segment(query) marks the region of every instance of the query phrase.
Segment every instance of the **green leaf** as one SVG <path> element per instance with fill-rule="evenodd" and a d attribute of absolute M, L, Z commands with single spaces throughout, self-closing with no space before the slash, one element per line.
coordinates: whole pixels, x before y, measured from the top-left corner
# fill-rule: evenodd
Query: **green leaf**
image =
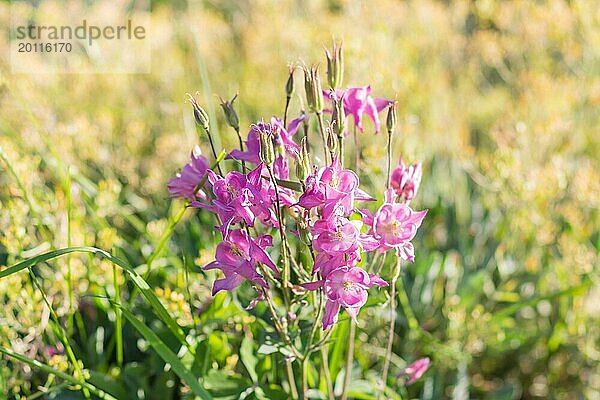
<path fill-rule="evenodd" d="M 106 259 L 120 267 L 126 271 L 131 279 L 141 292 L 157 314 L 179 341 L 183 345 L 187 347 L 190 352 L 194 353 L 192 346 L 187 343 L 182 329 L 170 315 L 148 284 L 135 270 L 131 265 L 103 250 L 93 247 L 70 247 L 44 253 L 20 262 L 12 266 L 0 271 L 0 279 L 18 272 L 33 266 L 39 263 L 48 261 L 66 254 L 78 252 L 83 253 L 90 253 Z"/>
<path fill-rule="evenodd" d="M 240 357 L 242 362 L 246 368 L 253 382 L 257 384 L 258 378 L 256 368 L 258 361 L 256 357 L 253 352 L 254 347 L 253 344 L 253 340 L 248 337 L 244 337 L 241 344 L 240 351 Z"/>
<path fill-rule="evenodd" d="M 61 371 L 55 369 L 39 361 L 24 356 L 4 347 L 0 347 L 0 353 L 39 369 L 49 374 L 54 375 L 63 380 L 69 382 L 74 385 L 78 385 L 89 390 L 90 393 L 104 400 L 117 400 L 116 398 L 88 382 L 75 378 L 75 377 Z"/>
<path fill-rule="evenodd" d="M 146 325 L 141 321 L 126 308 L 121 305 L 119 305 L 124 315 L 127 319 L 135 328 L 147 340 L 150 345 L 164 361 L 170 365 L 177 376 L 188 385 L 194 394 L 205 400 L 212 400 L 211 395 L 200 384 L 197 378 L 184 366 L 175 353 L 173 353 L 165 343 L 155 334 L 153 330 Z"/>

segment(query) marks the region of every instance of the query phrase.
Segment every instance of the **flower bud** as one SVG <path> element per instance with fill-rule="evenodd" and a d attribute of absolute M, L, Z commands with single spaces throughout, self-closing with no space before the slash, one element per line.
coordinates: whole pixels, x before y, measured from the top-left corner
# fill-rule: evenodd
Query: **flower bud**
<path fill-rule="evenodd" d="M 337 150 L 338 143 L 338 140 L 331 126 L 330 126 L 326 128 L 327 138 L 327 146 L 331 154 L 336 154 Z"/>
<path fill-rule="evenodd" d="M 193 108 L 194 115 L 196 123 L 201 126 L 204 130 L 208 132 L 210 127 L 209 124 L 209 119 L 208 115 L 204 109 L 199 105 L 196 99 L 192 95 L 188 94 L 188 100 L 192 104 Z"/>
<path fill-rule="evenodd" d="M 260 147 L 260 157 L 261 161 L 265 163 L 266 165 L 270 165 L 274 162 L 275 156 L 274 148 L 273 147 L 272 140 L 270 136 L 270 132 L 263 131 L 259 131 Z"/>
<path fill-rule="evenodd" d="M 317 113 L 321 113 L 323 109 L 323 99 L 321 85 L 319 76 L 318 71 L 318 66 L 315 66 L 309 69 L 305 67 L 304 69 L 305 87 L 306 96 L 308 105 L 310 110 Z"/>
<path fill-rule="evenodd" d="M 304 182 L 311 172 L 309 155 L 307 150 L 306 137 L 304 137 L 301 142 L 300 147 L 300 152 L 298 156 L 296 167 L 296 174 L 300 182 Z"/>
<path fill-rule="evenodd" d="M 230 101 L 226 101 L 219 97 L 220 104 L 224 112 L 227 124 L 237 131 L 239 130 L 239 119 L 233 105 L 234 102 L 237 98 L 238 94 L 236 94 Z"/>
<path fill-rule="evenodd" d="M 334 41 L 332 52 L 327 49 L 325 49 L 327 60 L 327 74 L 328 82 L 331 88 L 334 89 L 341 87 L 343 79 L 344 70 L 342 45 L 340 43 L 339 47 Z"/>
<path fill-rule="evenodd" d="M 394 132 L 397 122 L 397 118 L 396 103 L 395 101 L 390 104 L 388 111 L 386 122 L 388 133 L 388 134 L 392 134 Z"/>
<path fill-rule="evenodd" d="M 291 98 L 292 95 L 294 90 L 294 77 L 295 67 L 290 67 L 289 76 L 285 86 L 286 94 L 287 98 Z"/>
<path fill-rule="evenodd" d="M 334 131 L 339 138 L 343 137 L 346 130 L 346 117 L 343 105 L 343 101 L 345 94 L 338 99 L 334 92 L 332 91 L 333 106 L 334 104 L 332 115 L 332 119 L 334 123 Z"/>

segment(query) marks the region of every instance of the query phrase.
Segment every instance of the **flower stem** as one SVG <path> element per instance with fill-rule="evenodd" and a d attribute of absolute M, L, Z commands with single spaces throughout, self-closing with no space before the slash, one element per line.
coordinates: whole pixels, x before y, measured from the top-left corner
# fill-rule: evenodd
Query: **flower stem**
<path fill-rule="evenodd" d="M 344 137 L 342 136 L 338 136 L 339 154 L 339 160 L 342 166 L 343 166 L 344 162 Z"/>
<path fill-rule="evenodd" d="M 340 400 L 347 400 L 347 393 L 350 381 L 351 374 L 352 370 L 355 335 L 356 323 L 353 317 L 350 321 L 350 329 L 348 341 L 348 349 L 345 370 L 342 392 Z"/>
<path fill-rule="evenodd" d="M 328 350 L 326 345 L 322 341 L 319 346 L 322 362 L 323 372 L 325 379 L 327 390 L 329 400 L 335 400 L 332 381 L 329 369 L 328 354 Z"/>
<path fill-rule="evenodd" d="M 291 96 L 287 95 L 289 96 L 286 96 L 286 102 L 284 111 L 284 115 L 283 124 L 285 129 L 287 130 L 287 122 L 288 110 L 291 99 Z"/>
<path fill-rule="evenodd" d="M 397 261 L 395 265 L 391 282 L 390 299 L 390 306 L 389 313 L 390 323 L 388 333 L 388 339 L 384 361 L 381 380 L 381 389 L 383 395 L 387 384 L 387 379 L 392 351 L 392 347 L 393 343 L 395 326 L 396 302 L 395 303 L 396 291 L 396 284 L 400 274 L 401 258 L 397 256 Z"/>
<path fill-rule="evenodd" d="M 279 194 L 279 189 L 273 173 L 272 166 L 268 165 L 267 167 L 270 178 L 274 186 L 276 199 L 276 214 L 279 226 L 279 231 L 282 243 L 281 252 L 283 261 L 282 280 L 284 300 L 286 308 L 286 315 L 289 310 L 290 302 L 290 298 L 288 288 L 289 276 L 290 278 L 289 264 L 287 258 L 287 241 L 281 209 L 281 204 Z"/>
<path fill-rule="evenodd" d="M 328 153 L 327 148 L 327 144 L 324 125 L 322 112 L 317 112 L 316 114 L 317 116 L 319 128 L 322 140 L 324 158 L 324 162 L 326 165 L 328 161 L 327 155 Z"/>
<path fill-rule="evenodd" d="M 244 150 L 244 147 L 242 138 L 240 132 L 239 127 L 235 129 L 238 138 L 240 149 L 243 153 Z M 248 173 L 247 172 L 246 163 L 245 165 L 245 160 L 241 160 L 242 168 L 244 174 Z"/>
<path fill-rule="evenodd" d="M 357 131 L 356 125 L 354 125 L 353 128 L 353 133 L 355 149 L 355 169 L 358 173 L 359 170 L 360 158 L 360 146 Z"/>
<path fill-rule="evenodd" d="M 286 360 L 286 370 L 288 381 L 290 388 L 290 393 L 293 400 L 297 400 L 298 398 L 298 394 L 294 376 L 292 365 L 290 360 Z"/>
<path fill-rule="evenodd" d="M 391 168 L 392 152 L 392 131 L 388 131 L 387 152 L 387 169 L 386 184 L 386 188 L 389 189 L 390 185 Z"/>

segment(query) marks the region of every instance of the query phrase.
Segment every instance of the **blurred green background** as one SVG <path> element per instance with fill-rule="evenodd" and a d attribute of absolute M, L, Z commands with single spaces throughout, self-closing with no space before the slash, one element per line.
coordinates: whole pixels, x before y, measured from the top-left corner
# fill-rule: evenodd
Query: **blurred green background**
<path fill-rule="evenodd" d="M 231 150 L 238 139 L 226 128 L 215 95 L 230 97 L 239 90 L 238 112 L 243 126 L 283 112 L 288 63 L 324 63 L 322 44 L 330 46 L 332 37 L 344 40 L 347 85 L 372 84 L 374 95 L 399 99 L 400 132 L 394 144 L 395 156 L 424 163 L 424 179 L 414 207 L 431 209 L 415 242 L 417 259 L 404 273 L 405 288 L 420 331 L 410 332 L 405 314 L 399 309 L 391 373 L 396 374 L 409 362 L 424 355 L 433 359 L 431 370 L 407 391 L 411 397 L 427 399 L 600 399 L 600 296 L 598 262 L 600 236 L 600 4 L 595 1 L 281 1 L 218 1 L 154 2 L 151 8 L 152 73 L 136 75 L 13 75 L 4 55 L 0 63 L 0 265 L 7 265 L 48 250 L 67 246 L 67 169 L 72 168 L 71 244 L 107 248 L 134 265 L 144 265 L 180 204 L 169 201 L 165 183 L 187 160 L 192 146 L 199 141 L 184 93 L 197 91 L 219 126 L 220 146 Z M 244 387 L 248 373 L 239 357 L 240 333 L 256 334 L 255 319 L 224 296 L 211 303 L 210 288 L 213 277 L 197 269 L 211 259 L 217 239 L 211 231 L 212 220 L 205 214 L 188 211 L 154 266 L 152 281 L 160 298 L 183 327 L 200 326 L 198 336 L 209 346 L 216 385 Z M 114 295 L 112 265 L 75 254 L 71 260 L 77 302 L 73 311 L 67 306 L 66 258 L 42 264 L 34 269 L 61 319 L 73 315 L 84 324 L 73 333 L 86 367 L 123 380 L 125 389 L 142 388 L 145 398 L 178 398 L 177 390 L 165 391 L 163 364 L 126 324 L 125 367 L 118 369 L 110 345 L 115 316 L 108 302 L 96 296 Z M 58 345 L 47 307 L 25 273 L 0 280 L 0 345 L 68 370 L 67 357 L 48 350 Z M 387 327 L 385 308 L 376 306 L 363 309 L 357 333 L 357 372 L 368 382 L 380 371 Z M 9 398 L 25 398 L 52 384 L 43 373 L 3 357 L 0 385 Z M 374 135 L 371 125 L 361 137 L 365 150 L 361 176 L 364 188 L 381 198 L 385 168 L 384 135 Z M 0 3 L 0 26 L 9 26 L 9 3 Z M 141 302 L 135 311 L 151 325 L 153 316 Z M 0 36 L 0 54 L 8 54 L 8 37 Z M 263 356 L 257 368 L 278 368 Z M 291 109 L 297 113 L 301 103 L 295 97 Z"/>

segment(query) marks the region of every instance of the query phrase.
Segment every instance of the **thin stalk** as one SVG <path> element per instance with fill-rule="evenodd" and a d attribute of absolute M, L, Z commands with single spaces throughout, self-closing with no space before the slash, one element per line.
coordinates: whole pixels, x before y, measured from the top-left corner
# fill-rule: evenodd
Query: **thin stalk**
<path fill-rule="evenodd" d="M 307 379 L 308 369 L 308 363 L 309 359 L 308 357 L 303 360 L 301 365 L 302 369 L 301 371 L 302 375 L 302 398 L 303 400 L 307 400 L 308 398 L 308 383 Z"/>
<path fill-rule="evenodd" d="M 390 306 L 389 313 L 390 323 L 388 333 L 388 339 L 382 373 L 381 389 L 382 395 L 385 393 L 385 388 L 387 385 L 387 379 L 392 351 L 395 327 L 396 305 L 396 285 L 400 274 L 401 258 L 397 256 L 397 261 L 395 265 L 391 282 L 390 299 Z"/>
<path fill-rule="evenodd" d="M 298 398 L 298 394 L 294 376 L 292 365 L 291 361 L 290 361 L 286 359 L 285 364 L 286 362 L 286 372 L 290 389 L 290 393 L 293 400 L 297 400 Z"/>
<path fill-rule="evenodd" d="M 386 188 L 389 189 L 390 185 L 391 168 L 392 152 L 392 132 L 393 134 L 392 130 L 388 131 L 387 152 L 387 167 L 386 184 Z"/>
<path fill-rule="evenodd" d="M 243 140 L 240 133 L 239 127 L 235 129 L 238 138 L 240 149 L 243 153 L 244 149 Z M 248 173 L 247 172 L 246 163 L 245 165 L 245 160 L 241 160 L 242 168 L 244 174 Z M 287 111 L 287 106 L 286 109 Z"/>
<path fill-rule="evenodd" d="M 354 166 L 355 164 L 355 169 L 358 173 L 359 170 L 360 158 L 360 148 L 359 139 L 358 137 L 356 125 L 353 125 L 353 135 L 354 139 L 355 155 Z"/>
<path fill-rule="evenodd" d="M 207 137 L 208 135 L 209 142 L 213 156 L 214 156 L 215 161 L 215 163 L 217 159 L 218 161 L 218 157 L 215 146 L 213 142 L 212 134 L 211 133 L 210 128 L 206 130 Z M 217 168 L 219 172 L 220 175 L 223 175 L 221 168 L 219 163 L 217 163 Z M 198 126 L 197 129 L 199 129 Z"/>
<path fill-rule="evenodd" d="M 328 353 L 328 347 L 325 342 L 323 338 L 323 334 L 322 329 L 319 333 L 319 339 L 320 341 L 318 345 L 320 351 L 324 376 L 329 400 L 335 400 L 333 386 L 329 368 Z M 323 298 L 323 292 L 321 291 L 319 295 L 321 296 L 321 302 Z M 327 338 L 332 331 L 330 328 L 326 338 Z"/>
<path fill-rule="evenodd" d="M 72 277 L 71 254 L 67 254 L 67 276 L 66 276 L 68 292 L 68 308 L 67 331 L 69 336 L 71 336 L 73 332 L 73 286 Z M 71 171 L 69 166 L 67 170 L 66 191 L 67 224 L 67 247 L 71 247 Z"/>
<path fill-rule="evenodd" d="M 28 269 L 29 275 L 37 289 L 40 291 L 44 302 L 49 309 L 51 317 L 57 325 L 57 329 L 56 331 L 65 349 L 66 354 L 73 366 L 75 372 L 75 376 L 84 381 L 85 381 L 85 376 L 73 351 L 68 338 L 65 334 L 59 320 L 58 316 L 53 308 L 44 291 L 39 281 L 33 272 L 30 266 Z M 83 388 L 84 396 L 89 399 L 91 394 L 87 388 Z"/>
<path fill-rule="evenodd" d="M 123 349 L 122 326 L 122 318 L 120 309 L 117 307 L 115 307 L 115 327 L 116 349 L 116 354 L 117 364 L 120 368 L 123 364 Z M 116 303 L 120 304 L 120 286 L 118 280 L 118 275 L 117 266 L 113 263 L 113 284 L 115 293 L 114 294 Z"/>
<path fill-rule="evenodd" d="M 327 149 L 327 145 L 324 125 L 322 112 L 317 112 L 316 114 L 317 116 L 319 128 L 322 140 L 323 151 L 324 157 L 324 163 L 327 164 L 327 156 L 328 152 Z"/>
<path fill-rule="evenodd" d="M 290 300 L 288 288 L 289 276 L 290 272 L 287 257 L 287 239 L 285 231 L 283 218 L 281 210 L 281 204 L 279 196 L 279 191 L 277 183 L 272 170 L 272 166 L 267 166 L 270 178 L 274 186 L 276 199 L 276 214 L 279 225 L 279 231 L 282 243 L 282 247 L 281 249 L 283 261 L 282 281 L 284 300 L 286 307 L 286 311 L 289 311 Z"/>
<path fill-rule="evenodd" d="M 353 356 L 355 336 L 356 323 L 354 319 L 350 319 L 350 329 L 348 341 L 348 349 L 346 363 L 346 367 L 343 384 L 342 392 L 340 400 L 347 400 L 347 393 L 350 381 L 353 363 Z"/>
<path fill-rule="evenodd" d="M 341 164 L 343 165 L 344 163 L 344 137 L 342 136 L 338 136 L 339 155 L 339 159 Z"/>

